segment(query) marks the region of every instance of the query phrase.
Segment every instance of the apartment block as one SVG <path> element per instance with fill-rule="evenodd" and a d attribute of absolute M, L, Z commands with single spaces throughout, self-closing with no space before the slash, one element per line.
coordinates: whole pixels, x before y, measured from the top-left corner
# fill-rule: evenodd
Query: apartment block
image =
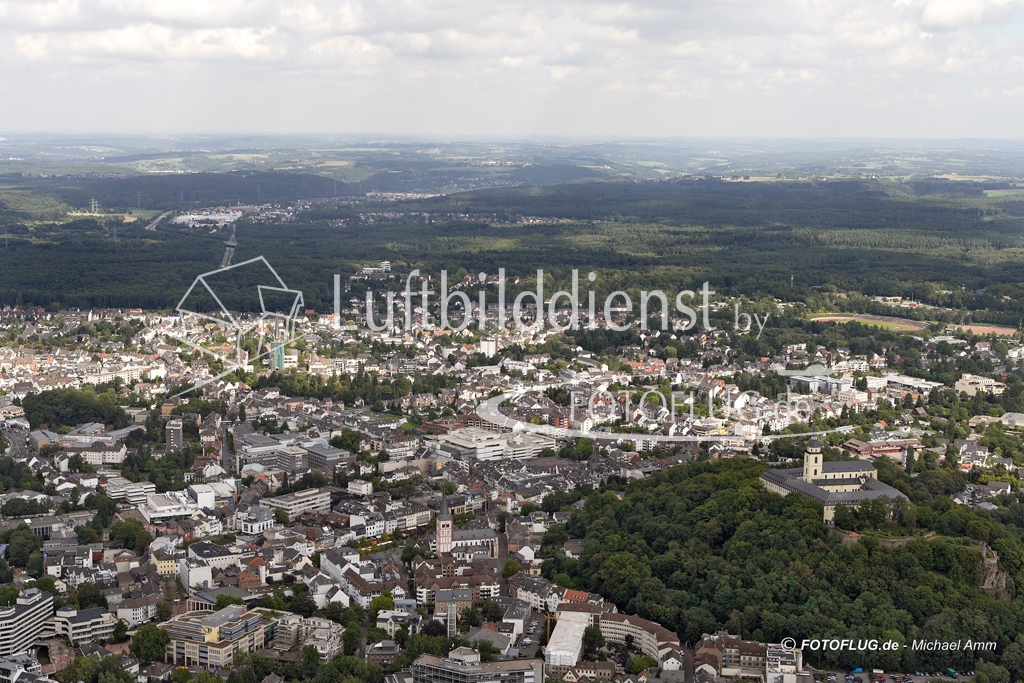
<path fill-rule="evenodd" d="M 57 610 L 54 620 L 55 632 L 57 636 L 66 636 L 73 646 L 98 640 L 105 640 L 111 638 L 118 618 L 103 608 L 94 608 L 82 610 L 77 610 L 72 607 L 63 607 Z"/>
<path fill-rule="evenodd" d="M 53 597 L 49 592 L 40 591 L 37 587 L 21 591 L 15 605 L 0 607 L 0 657 L 26 653 L 44 627 L 45 622 L 53 615 Z"/>

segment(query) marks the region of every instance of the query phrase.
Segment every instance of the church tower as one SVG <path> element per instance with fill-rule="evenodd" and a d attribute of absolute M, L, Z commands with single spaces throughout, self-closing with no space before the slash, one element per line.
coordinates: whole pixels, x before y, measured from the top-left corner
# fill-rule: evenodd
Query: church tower
<path fill-rule="evenodd" d="M 452 533 L 453 521 L 448 509 L 446 495 L 443 493 L 441 508 L 436 521 L 436 530 L 435 528 L 437 553 L 439 557 L 452 551 Z"/>
<path fill-rule="evenodd" d="M 804 459 L 803 480 L 811 484 L 816 479 L 822 478 L 822 465 L 821 446 L 817 436 L 812 436 L 807 447 Z"/>

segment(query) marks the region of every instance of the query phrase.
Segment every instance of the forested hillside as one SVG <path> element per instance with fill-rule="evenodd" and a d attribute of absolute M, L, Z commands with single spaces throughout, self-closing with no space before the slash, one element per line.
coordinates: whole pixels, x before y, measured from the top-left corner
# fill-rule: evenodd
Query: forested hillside
<path fill-rule="evenodd" d="M 684 641 L 693 642 L 704 633 L 722 629 L 758 640 L 778 642 L 787 637 L 879 638 L 910 645 L 914 639 L 958 640 L 967 638 L 998 642 L 999 662 L 1019 681 L 1024 675 L 1024 599 L 980 591 L 982 572 L 981 540 L 1000 552 L 1000 569 L 1010 575 L 1015 586 L 1024 586 L 1024 505 L 1015 503 L 1006 508 L 1002 525 L 987 513 L 956 506 L 948 497 L 931 496 L 926 485 L 894 468 L 885 468 L 882 478 L 908 492 L 917 503 L 891 512 L 919 537 L 900 548 L 886 548 L 870 534 L 852 547 L 843 546 L 821 522 L 821 507 L 799 496 L 780 497 L 761 488 L 758 478 L 766 465 L 745 460 L 687 464 L 631 484 L 623 501 L 610 492 L 590 494 L 582 511 L 574 512 L 567 533 L 586 540 L 586 550 L 578 561 L 561 557 L 545 563 L 545 574 L 560 582 L 602 594 L 627 612 L 634 612 L 677 630 Z M 805 654 L 812 663 L 843 668 L 880 667 L 891 671 L 952 666 L 961 670 L 976 669 L 975 653 L 924 653 L 901 647 L 896 652 Z"/>

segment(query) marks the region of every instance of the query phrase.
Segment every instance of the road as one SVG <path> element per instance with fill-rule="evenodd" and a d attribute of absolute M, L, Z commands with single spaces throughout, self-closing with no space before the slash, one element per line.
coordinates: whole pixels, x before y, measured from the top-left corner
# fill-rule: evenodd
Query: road
<path fill-rule="evenodd" d="M 180 591 L 177 580 L 170 580 L 164 579 L 164 592 L 165 598 L 172 606 L 172 613 L 175 617 L 185 612 L 187 607 L 187 596 Z"/>
<path fill-rule="evenodd" d="M 10 447 L 6 455 L 15 458 L 19 458 L 24 457 L 25 451 L 29 451 L 25 441 L 29 433 L 18 430 L 5 430 L 4 435 L 8 442 Z"/>
<path fill-rule="evenodd" d="M 149 231 L 155 231 L 157 224 L 174 211 L 166 211 L 160 215 L 155 219 L 145 226 L 144 230 Z"/>
<path fill-rule="evenodd" d="M 235 472 L 235 459 L 230 450 L 229 446 L 228 431 L 233 424 L 225 421 L 221 426 L 221 466 L 228 472 L 236 475 L 240 473 Z"/>

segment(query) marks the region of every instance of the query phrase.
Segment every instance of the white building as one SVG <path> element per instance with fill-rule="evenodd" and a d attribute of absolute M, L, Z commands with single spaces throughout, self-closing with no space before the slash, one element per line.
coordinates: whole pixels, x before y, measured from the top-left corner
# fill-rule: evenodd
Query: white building
<path fill-rule="evenodd" d="M 215 508 L 215 500 L 216 498 L 214 490 L 211 486 L 203 484 L 193 484 L 188 487 L 189 495 L 199 508 L 207 509 L 211 510 Z"/>
<path fill-rule="evenodd" d="M 275 523 L 273 511 L 263 507 L 252 506 L 245 509 L 239 509 L 236 513 L 235 518 L 236 528 L 244 535 L 256 536 L 271 528 Z"/>
<path fill-rule="evenodd" d="M 484 461 L 502 459 L 508 442 L 508 435 L 499 434 L 476 427 L 468 427 L 438 437 L 438 441 L 444 449 L 461 460 L 467 460 L 474 459 Z"/>
<path fill-rule="evenodd" d="M 21 591 L 14 606 L 0 607 L 0 657 L 26 653 L 44 627 L 45 622 L 53 615 L 53 596 L 35 587 Z"/>
<path fill-rule="evenodd" d="M 200 560 L 189 558 L 183 558 L 178 561 L 178 577 L 189 592 L 193 593 L 197 590 L 208 590 L 213 588 L 212 573 L 212 568 L 204 560 Z"/>
<path fill-rule="evenodd" d="M 125 459 L 127 450 L 124 444 L 117 442 L 110 444 L 97 441 L 88 445 L 75 445 L 66 447 L 66 453 L 72 455 L 79 454 L 87 464 L 97 467 L 101 467 L 109 465 L 120 465 Z"/>
<path fill-rule="evenodd" d="M 70 641 L 72 645 L 77 645 L 111 638 L 118 620 L 113 614 L 102 608 L 94 608 L 83 610 L 77 610 L 72 607 L 67 606 L 57 610 L 54 620 L 55 632 L 57 636 L 66 636 Z"/>
<path fill-rule="evenodd" d="M 356 479 L 348 481 L 348 492 L 355 495 L 369 495 L 373 493 L 373 486 L 372 482 Z"/>
<path fill-rule="evenodd" d="M 281 508 L 288 514 L 289 519 L 293 519 L 306 512 L 330 512 L 330 493 L 323 489 L 308 489 L 272 498 L 261 498 L 259 504 L 263 507 L 271 509 Z"/>
<path fill-rule="evenodd" d="M 559 614 L 558 620 L 545 649 L 545 661 L 548 667 L 571 667 L 576 665 L 582 654 L 584 632 L 590 624 L 590 615 L 582 612 L 564 612 Z"/>

